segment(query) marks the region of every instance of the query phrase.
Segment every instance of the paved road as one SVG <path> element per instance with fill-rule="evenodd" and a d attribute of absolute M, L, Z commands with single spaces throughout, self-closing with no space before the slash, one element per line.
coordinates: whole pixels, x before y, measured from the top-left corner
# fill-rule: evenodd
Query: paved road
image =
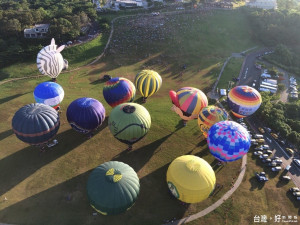
<path fill-rule="evenodd" d="M 252 86 L 255 80 L 258 82 L 255 84 L 259 84 L 260 77 L 261 71 L 255 68 L 255 63 L 257 60 L 257 56 L 260 55 L 266 51 L 270 51 L 268 49 L 264 49 L 259 51 L 254 52 L 247 55 L 243 64 L 243 68 L 242 68 L 239 76 L 240 78 L 238 85 L 245 85 Z M 292 158 L 288 155 L 284 149 L 285 147 L 279 145 L 273 137 L 267 132 L 264 135 L 266 143 L 270 146 L 270 149 L 275 149 L 273 153 L 275 157 L 276 155 L 282 159 L 283 163 L 282 167 L 284 168 L 288 165 L 291 165 L 291 170 L 290 168 L 289 174 L 296 186 L 300 187 L 300 170 L 294 162 L 292 162 Z M 259 133 L 257 128 L 264 126 L 260 121 L 253 116 L 249 116 L 246 120 L 253 130 L 257 133 Z M 284 73 L 285 79 L 285 84 L 288 88 L 289 82 L 287 72 L 283 70 L 279 69 L 279 71 Z M 281 100 L 285 101 L 287 100 L 286 89 Z"/>

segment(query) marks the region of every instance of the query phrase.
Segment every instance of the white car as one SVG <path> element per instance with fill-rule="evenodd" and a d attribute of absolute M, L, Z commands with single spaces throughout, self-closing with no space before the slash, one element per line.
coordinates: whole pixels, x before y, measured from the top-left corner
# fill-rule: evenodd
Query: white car
<path fill-rule="evenodd" d="M 265 150 L 269 150 L 270 149 L 269 145 L 262 145 L 262 148 Z"/>
<path fill-rule="evenodd" d="M 262 146 L 258 146 L 260 147 L 256 147 L 255 150 L 260 151 L 264 150 L 263 149 Z"/>
<path fill-rule="evenodd" d="M 271 170 L 275 172 L 276 171 L 280 171 L 282 168 L 279 166 L 275 166 L 277 167 L 273 167 Z M 300 195 L 299 194 L 299 196 L 300 196 Z"/>
<path fill-rule="evenodd" d="M 298 159 L 293 159 L 293 160 L 298 167 L 300 167 L 300 160 Z"/>
<path fill-rule="evenodd" d="M 300 192 L 293 192 L 293 195 L 296 196 L 300 196 Z"/>
<path fill-rule="evenodd" d="M 266 154 L 272 154 L 272 151 L 270 150 L 264 150 L 263 153 Z"/>
<path fill-rule="evenodd" d="M 298 187 L 293 187 L 289 189 L 290 191 L 295 192 L 299 192 L 300 190 Z"/>
<path fill-rule="evenodd" d="M 268 154 L 261 154 L 263 155 L 259 155 L 260 160 L 261 159 L 265 159 L 268 158 Z"/>
<path fill-rule="evenodd" d="M 252 154 L 257 155 L 261 155 L 264 154 L 260 151 L 256 151 Z"/>

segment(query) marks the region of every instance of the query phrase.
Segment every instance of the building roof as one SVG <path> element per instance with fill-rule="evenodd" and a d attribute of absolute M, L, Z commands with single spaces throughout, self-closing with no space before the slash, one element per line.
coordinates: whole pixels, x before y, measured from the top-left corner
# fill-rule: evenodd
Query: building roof
<path fill-rule="evenodd" d="M 50 24 L 35 24 L 35 26 L 30 28 L 24 29 L 24 33 L 30 34 L 31 33 L 36 33 L 36 29 L 40 30 L 43 29 L 46 31 L 49 29 Z"/>

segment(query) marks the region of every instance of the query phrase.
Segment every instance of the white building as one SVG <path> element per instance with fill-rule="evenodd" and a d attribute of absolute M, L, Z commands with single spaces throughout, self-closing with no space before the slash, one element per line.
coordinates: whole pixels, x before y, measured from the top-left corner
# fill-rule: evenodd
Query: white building
<path fill-rule="evenodd" d="M 24 29 L 24 37 L 27 38 L 42 38 L 46 37 L 46 35 L 48 32 L 50 24 L 36 24 L 34 27 L 30 28 Z"/>
<path fill-rule="evenodd" d="M 116 0 L 115 3 L 115 7 L 123 7 L 127 8 L 134 7 L 142 7 L 143 5 L 143 4 L 142 0 Z"/>
<path fill-rule="evenodd" d="M 260 8 L 268 10 L 269 9 L 277 9 L 277 1 L 275 0 L 250 0 L 246 1 L 246 6 L 257 8 Z"/>

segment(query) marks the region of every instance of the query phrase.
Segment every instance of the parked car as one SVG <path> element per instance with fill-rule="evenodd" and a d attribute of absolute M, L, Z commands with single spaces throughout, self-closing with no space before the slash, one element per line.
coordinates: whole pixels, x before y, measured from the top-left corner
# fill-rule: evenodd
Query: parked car
<path fill-rule="evenodd" d="M 296 197 L 296 198 L 299 202 L 300 198 L 300 197 Z"/>
<path fill-rule="evenodd" d="M 280 159 L 274 159 L 273 162 L 275 162 L 277 164 L 281 165 L 282 164 L 282 160 Z"/>
<path fill-rule="evenodd" d="M 259 172 L 261 173 L 255 172 L 255 175 L 258 181 L 260 182 L 264 182 L 268 181 L 268 179 L 265 174 L 265 172 Z"/>
<path fill-rule="evenodd" d="M 258 129 L 263 135 L 265 133 L 264 129 L 260 127 Z"/>
<path fill-rule="evenodd" d="M 300 160 L 298 159 L 293 159 L 294 163 L 299 167 L 300 167 Z"/>
<path fill-rule="evenodd" d="M 271 163 L 273 161 L 269 158 L 265 159 L 263 159 L 262 162 L 265 163 Z"/>
<path fill-rule="evenodd" d="M 251 144 L 251 145 L 256 146 L 260 145 L 258 144 L 260 143 L 254 142 L 252 143 Z"/>
<path fill-rule="evenodd" d="M 293 192 L 293 195 L 296 196 L 300 196 L 300 192 Z"/>
<path fill-rule="evenodd" d="M 283 140 L 279 140 L 279 143 L 283 145 L 285 145 L 285 141 Z"/>
<path fill-rule="evenodd" d="M 287 181 L 291 180 L 291 177 L 289 176 L 283 176 L 279 178 L 282 180 Z"/>
<path fill-rule="evenodd" d="M 274 133 L 271 133 L 271 135 L 274 139 L 278 139 L 278 135 Z"/>
<path fill-rule="evenodd" d="M 290 191 L 295 192 L 299 192 L 300 190 L 298 187 L 293 187 L 289 189 Z"/>
<path fill-rule="evenodd" d="M 265 151 L 266 150 L 270 149 L 269 145 L 262 145 L 262 147 Z"/>
<path fill-rule="evenodd" d="M 263 147 L 261 146 L 257 147 L 253 150 L 262 151 L 263 149 Z"/>
<path fill-rule="evenodd" d="M 265 137 L 261 134 L 255 134 L 254 137 L 256 139 L 260 139 Z"/>
<path fill-rule="evenodd" d="M 279 165 L 277 163 L 272 161 L 273 162 L 270 162 L 266 165 L 270 167 L 275 167 Z"/>
<path fill-rule="evenodd" d="M 257 139 L 255 140 L 259 143 L 264 143 L 266 141 L 263 139 Z"/>
<path fill-rule="evenodd" d="M 261 154 L 263 155 L 259 155 L 260 160 L 261 159 L 265 159 L 268 158 L 268 154 Z"/>
<path fill-rule="evenodd" d="M 257 155 L 262 155 L 263 154 L 262 151 L 256 151 L 252 154 Z"/>
<path fill-rule="evenodd" d="M 290 148 L 286 148 L 287 153 L 291 155 L 295 154 L 294 153 L 294 151 Z"/>
<path fill-rule="evenodd" d="M 291 165 L 287 165 L 285 169 L 287 171 L 289 171 L 291 167 Z"/>
<path fill-rule="evenodd" d="M 264 149 L 263 154 L 272 154 L 272 151 L 270 150 L 265 150 Z"/>
<path fill-rule="evenodd" d="M 282 169 L 281 166 L 277 166 L 270 169 L 273 170 L 271 171 L 277 172 L 281 170 Z M 300 195 L 299 194 L 299 196 L 300 196 Z"/>
<path fill-rule="evenodd" d="M 264 127 L 264 129 L 270 133 L 271 131 L 271 129 L 267 127 Z"/>

